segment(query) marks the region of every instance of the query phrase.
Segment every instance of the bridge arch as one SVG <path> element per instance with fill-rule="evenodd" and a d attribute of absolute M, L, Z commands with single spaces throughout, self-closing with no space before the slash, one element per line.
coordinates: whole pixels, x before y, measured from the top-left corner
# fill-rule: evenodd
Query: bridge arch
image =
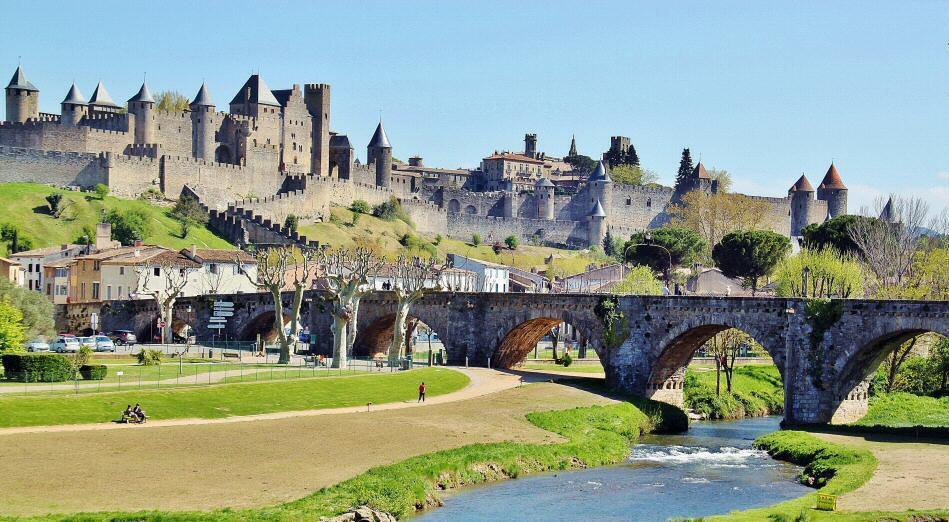
<path fill-rule="evenodd" d="M 602 360 L 603 355 L 602 338 L 602 329 L 599 321 L 591 311 L 571 308 L 530 309 L 512 317 L 498 330 L 495 346 L 491 359 L 491 366 L 499 368 L 510 368 L 520 363 L 551 330 L 562 323 L 570 325 L 574 328 L 580 341 L 592 348 Z"/>
<path fill-rule="evenodd" d="M 275 319 L 276 313 L 273 307 L 259 311 L 259 312 L 241 325 L 237 332 L 237 336 L 236 340 L 245 342 L 256 341 L 258 334 L 265 341 L 272 341 L 277 338 L 278 334 L 275 328 Z M 291 319 L 290 315 L 283 313 L 283 324 L 286 325 L 290 323 Z"/>
<path fill-rule="evenodd" d="M 645 385 L 645 395 L 653 399 L 671 403 L 681 407 L 684 401 L 685 372 L 695 353 L 716 335 L 730 329 L 737 329 L 747 334 L 763 347 L 775 362 L 782 380 L 785 381 L 785 336 L 772 325 L 761 326 L 757 321 L 743 318 L 740 314 L 695 316 L 686 319 L 671 327 L 665 335 L 655 345 L 648 379 Z"/>
<path fill-rule="evenodd" d="M 830 380 L 829 394 L 830 423 L 835 424 L 855 422 L 867 414 L 869 403 L 869 384 L 879 367 L 887 357 L 902 344 L 912 338 L 927 333 L 935 333 L 949 338 L 949 325 L 944 321 L 929 321 L 928 318 L 910 318 L 898 327 L 888 329 L 882 325 L 877 326 L 860 342 L 851 343 L 837 360 L 842 361 L 834 379 Z"/>
<path fill-rule="evenodd" d="M 379 357 L 387 355 L 394 335 L 395 319 L 395 313 L 387 313 L 373 318 L 358 330 L 353 347 L 352 357 Z M 406 327 L 411 330 L 410 335 L 418 332 L 424 328 L 433 332 L 442 342 L 444 338 L 436 327 L 420 318 L 417 314 L 410 313 L 406 320 Z"/>

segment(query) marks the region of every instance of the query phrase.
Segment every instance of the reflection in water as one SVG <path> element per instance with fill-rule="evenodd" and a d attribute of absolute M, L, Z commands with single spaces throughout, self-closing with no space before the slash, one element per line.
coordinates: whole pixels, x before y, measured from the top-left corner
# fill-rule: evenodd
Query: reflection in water
<path fill-rule="evenodd" d="M 695 517 L 772 504 L 803 495 L 812 490 L 795 481 L 800 468 L 771 459 L 766 453 L 750 448 L 753 439 L 778 429 L 779 416 L 726 422 L 697 422 L 683 435 L 649 435 L 633 447 L 628 461 L 622 465 L 585 470 L 536 475 L 462 490 L 445 498 L 445 506 L 423 514 L 416 519 L 421 521 L 556 520 L 609 520 L 664 521 L 671 517 Z"/>

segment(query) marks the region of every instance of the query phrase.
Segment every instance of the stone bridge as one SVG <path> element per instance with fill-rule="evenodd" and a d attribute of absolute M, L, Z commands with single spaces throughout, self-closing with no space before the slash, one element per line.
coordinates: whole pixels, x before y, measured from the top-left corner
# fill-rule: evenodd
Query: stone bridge
<path fill-rule="evenodd" d="M 685 368 L 696 350 L 716 333 L 735 327 L 753 336 L 772 356 L 785 382 L 785 421 L 795 424 L 855 421 L 866 412 L 868 383 L 878 364 L 898 343 L 914 335 L 930 331 L 949 336 L 949 302 L 850 300 L 833 301 L 823 332 L 816 330 L 821 322 L 805 313 L 806 302 L 800 299 L 614 296 L 587 294 L 431 293 L 413 306 L 410 314 L 436 332 L 446 347 L 449 364 L 509 368 L 522 361 L 544 335 L 561 322 L 570 324 L 599 356 L 611 387 L 681 405 Z M 272 329 L 275 308 L 269 294 L 237 294 L 218 298 L 234 302 L 234 313 L 223 330 L 208 329 L 213 301 L 219 297 L 206 296 L 183 299 L 176 304 L 175 329 L 189 323 L 200 341 L 222 339 L 250 341 Z M 61 326 L 73 329 L 88 327 L 90 312 L 99 312 L 102 330 L 133 329 L 147 339 L 157 313 L 152 301 L 109 302 L 101 306 L 70 305 L 60 310 Z M 364 356 L 383 350 L 391 338 L 395 311 L 394 295 L 380 291 L 364 298 L 360 306 L 354 356 Z M 314 351 L 331 354 L 331 320 L 318 293 L 310 292 L 302 307 L 303 324 L 310 324 Z M 615 300 L 620 315 L 609 332 L 595 310 L 606 299 Z M 283 298 L 289 305 L 290 293 Z"/>

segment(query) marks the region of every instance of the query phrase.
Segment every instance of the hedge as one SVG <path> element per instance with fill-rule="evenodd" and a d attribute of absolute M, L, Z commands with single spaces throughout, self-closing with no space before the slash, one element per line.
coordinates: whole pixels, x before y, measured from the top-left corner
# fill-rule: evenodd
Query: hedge
<path fill-rule="evenodd" d="M 104 365 L 84 365 L 80 367 L 79 372 L 84 380 L 103 380 L 107 375 L 108 366 Z"/>
<path fill-rule="evenodd" d="M 60 382 L 70 380 L 73 375 L 73 370 L 69 360 L 64 355 L 47 353 L 34 353 L 30 354 L 7 354 L 2 356 L 2 361 L 4 368 L 5 379 L 27 382 Z"/>

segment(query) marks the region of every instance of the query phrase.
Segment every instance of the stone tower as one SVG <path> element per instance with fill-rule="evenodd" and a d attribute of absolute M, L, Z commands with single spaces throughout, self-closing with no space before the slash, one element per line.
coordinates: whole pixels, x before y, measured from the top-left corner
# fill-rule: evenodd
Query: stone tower
<path fill-rule="evenodd" d="M 215 151 L 216 107 L 209 93 L 205 83 L 202 84 L 194 99 L 189 105 L 193 131 L 192 144 L 192 153 L 195 158 L 210 161 L 214 160 Z"/>
<path fill-rule="evenodd" d="M 533 158 L 537 158 L 537 135 L 534 133 L 525 134 L 524 143 L 525 141 L 525 150 L 524 155 Z"/>
<path fill-rule="evenodd" d="M 5 91 L 6 95 L 6 120 L 12 122 L 17 122 L 22 123 L 32 119 L 38 119 L 39 115 L 39 91 L 25 76 L 22 70 L 22 67 L 18 66 Z"/>
<path fill-rule="evenodd" d="M 156 123 L 154 118 L 155 102 L 145 82 L 144 81 L 138 93 L 128 100 L 128 112 L 135 116 L 134 133 L 134 143 L 139 144 L 146 144 L 155 143 L 155 127 Z"/>
<path fill-rule="evenodd" d="M 77 126 L 87 114 L 87 104 L 85 98 L 74 83 L 70 89 L 65 98 L 61 103 L 61 121 L 64 126 Z"/>
<path fill-rule="evenodd" d="M 330 122 L 331 88 L 329 84 L 305 84 L 304 89 L 304 102 L 312 119 L 311 171 L 314 175 L 329 176 L 330 158 Z"/>
<path fill-rule="evenodd" d="M 367 164 L 371 165 L 375 163 L 376 186 L 390 188 L 392 159 L 392 147 L 389 141 L 381 120 L 380 121 L 367 147 Z"/>
<path fill-rule="evenodd" d="M 599 200 L 597 200 L 590 212 L 588 218 L 588 247 L 601 245 L 606 234 L 606 225 L 605 221 L 607 215 Z"/>
<path fill-rule="evenodd" d="M 840 175 L 833 161 L 829 168 L 817 190 L 817 199 L 822 200 L 827 202 L 828 214 L 831 218 L 847 214 L 847 207 L 848 189 L 844 184 Z"/>
<path fill-rule="evenodd" d="M 791 237 L 800 236 L 803 228 L 809 224 L 809 220 L 814 202 L 814 188 L 803 173 L 795 184 L 790 188 L 788 194 L 791 200 Z"/>
<path fill-rule="evenodd" d="M 537 205 L 537 219 L 555 220 L 555 208 L 554 204 L 555 196 L 555 186 L 548 178 L 542 177 L 535 183 L 534 194 Z"/>
<path fill-rule="evenodd" d="M 230 113 L 259 118 L 266 115 L 275 115 L 279 113 L 281 107 L 268 85 L 259 74 L 252 74 L 230 102 Z"/>
<path fill-rule="evenodd" d="M 593 173 L 589 177 L 587 186 L 591 203 L 596 202 L 608 217 L 611 213 L 612 189 L 613 182 L 610 177 L 608 169 L 604 161 L 600 161 Z"/>

